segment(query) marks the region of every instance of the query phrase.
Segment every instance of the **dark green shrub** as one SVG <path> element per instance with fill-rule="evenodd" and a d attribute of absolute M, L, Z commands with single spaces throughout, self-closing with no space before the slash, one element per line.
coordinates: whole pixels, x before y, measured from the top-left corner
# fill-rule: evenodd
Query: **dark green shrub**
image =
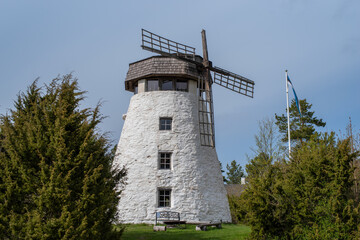
<path fill-rule="evenodd" d="M 113 154 L 109 150 L 109 144 L 107 139 L 96 130 L 102 119 L 98 106 L 93 110 L 79 108 L 84 92 L 79 91 L 77 82 L 70 74 L 52 81 L 43 94 L 36 81 L 29 87 L 26 93 L 21 93 L 15 103 L 15 108 L 7 115 L 1 117 L 0 132 L 0 239 L 119 239 L 121 232 L 114 229 L 112 223 L 116 216 L 116 209 L 120 192 L 115 189 L 120 182 L 126 172 L 112 169 Z"/>

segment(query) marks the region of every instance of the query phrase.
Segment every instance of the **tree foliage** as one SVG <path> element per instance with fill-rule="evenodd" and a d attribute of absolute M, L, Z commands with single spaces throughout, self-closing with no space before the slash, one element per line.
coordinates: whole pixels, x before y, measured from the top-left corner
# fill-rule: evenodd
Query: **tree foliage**
<path fill-rule="evenodd" d="M 340 137 L 342 139 L 349 139 L 350 146 L 351 152 L 360 152 L 360 132 L 356 131 L 352 123 L 351 118 L 350 116 L 349 118 L 349 122 L 346 128 L 346 130 L 345 134 L 341 134 Z M 359 157 L 355 159 L 354 160 L 351 164 L 354 169 L 354 180 L 353 193 L 356 197 L 355 201 L 358 203 L 360 200 L 360 159 Z"/>
<path fill-rule="evenodd" d="M 237 198 L 228 199 L 236 220 L 248 223 L 252 227 L 251 239 L 359 239 L 360 235 L 358 226 L 360 225 L 358 191 L 354 191 L 357 167 L 359 152 L 353 144 L 357 142 L 349 127 L 345 138 L 336 139 L 334 133 L 329 133 L 320 134 L 316 132 L 315 127 L 324 127 L 325 123 L 314 116 L 314 112 L 310 112 L 311 106 L 305 100 L 301 100 L 302 116 L 301 120 L 294 100 L 290 107 L 291 128 L 291 136 L 294 141 L 290 159 L 285 161 L 285 150 L 277 144 L 277 133 L 273 129 L 273 124 L 267 118 L 259 123 L 259 132 L 255 137 L 256 144 L 255 155 L 246 166 L 247 178 L 246 190 Z M 285 115 L 279 116 L 275 115 L 277 125 L 283 141 L 287 141 L 287 119 Z"/>
<path fill-rule="evenodd" d="M 351 239 L 358 238 L 357 227 L 359 223 L 359 205 L 354 201 L 355 197 L 352 192 L 354 169 L 349 165 L 358 154 L 351 152 L 349 139 L 336 141 L 333 133 L 329 134 L 316 135 L 294 149 L 290 161 L 272 161 L 266 154 L 260 155 L 253 159 L 247 166 L 248 178 L 248 185 L 242 197 L 248 210 L 246 217 L 248 222 L 252 227 L 252 239 Z"/>
<path fill-rule="evenodd" d="M 246 225 L 245 218 L 245 217 L 248 211 L 247 211 L 244 199 L 240 196 L 232 195 L 227 195 L 228 199 L 231 217 L 232 219 L 232 223 L 236 224 L 241 223 L 245 223 Z"/>
<path fill-rule="evenodd" d="M 258 133 L 254 136 L 255 140 L 255 144 L 256 146 L 255 148 L 251 148 L 252 150 L 256 155 L 257 156 L 261 154 L 264 154 L 271 158 L 279 158 L 283 150 L 282 149 L 279 133 L 279 129 L 275 123 L 275 119 L 273 118 L 265 118 L 258 122 L 258 126 L 259 128 Z"/>
<path fill-rule="evenodd" d="M 115 231 L 112 224 L 116 217 L 116 210 L 120 193 L 116 188 L 124 179 L 125 171 L 112 169 L 113 154 L 109 150 L 109 143 L 105 136 L 97 132 L 97 127 L 102 119 L 99 110 L 99 104 L 94 110 L 88 109 L 80 109 L 80 103 L 84 97 L 84 92 L 79 90 L 77 80 L 70 75 L 66 75 L 61 78 L 57 78 L 43 88 L 39 88 L 36 80 L 25 93 L 20 93 L 13 109 L 8 115 L 1 117 L 0 130 L 0 239 L 118 239 L 122 231 Z"/>
<path fill-rule="evenodd" d="M 269 118 L 265 118 L 258 122 L 259 130 L 255 137 L 255 142 L 256 146 L 252 150 L 255 154 L 254 158 L 249 157 L 249 164 L 246 165 L 247 179 L 247 184 L 243 187 L 246 188 L 250 185 L 249 180 L 252 185 L 259 185 L 260 188 L 267 186 L 260 182 L 254 182 L 255 178 L 256 179 L 260 180 L 271 165 L 274 159 L 278 159 L 282 154 L 281 141 L 280 143 L 279 138 L 278 129 L 275 123 L 274 119 Z M 249 203 L 247 198 L 247 194 L 252 194 L 249 190 L 246 192 L 242 192 L 241 196 L 228 196 L 229 205 L 233 223 L 249 223 L 246 217 L 248 211 L 246 203 Z"/>
<path fill-rule="evenodd" d="M 323 127 L 327 124 L 321 119 L 319 119 L 314 116 L 315 111 L 310 111 L 312 104 L 310 104 L 304 99 L 299 101 L 301 108 L 302 115 L 301 119 L 297 108 L 295 100 L 293 99 L 289 108 L 291 139 L 294 142 L 301 142 L 309 140 L 312 135 L 316 133 L 315 127 Z M 276 124 L 279 128 L 279 130 L 282 135 L 282 141 L 287 143 L 288 139 L 288 132 L 287 115 L 283 113 L 280 117 L 275 113 Z"/>
<path fill-rule="evenodd" d="M 229 166 L 229 164 L 226 165 L 227 172 L 227 183 L 230 184 L 240 184 L 241 182 L 241 178 L 245 176 L 244 172 L 240 164 L 238 164 L 234 159 Z"/>

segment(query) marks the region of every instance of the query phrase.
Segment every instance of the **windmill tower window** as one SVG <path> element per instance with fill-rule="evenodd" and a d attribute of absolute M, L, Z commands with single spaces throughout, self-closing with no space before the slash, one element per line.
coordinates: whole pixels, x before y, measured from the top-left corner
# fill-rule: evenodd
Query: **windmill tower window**
<path fill-rule="evenodd" d="M 147 91 L 158 91 L 159 89 L 159 81 L 157 79 L 153 79 L 151 80 L 147 80 Z"/>
<path fill-rule="evenodd" d="M 189 91 L 188 86 L 188 80 L 184 79 L 179 79 L 164 77 L 165 78 L 155 79 L 147 79 L 146 82 L 146 90 L 147 92 L 152 91 L 180 91 L 187 92 Z M 139 92 L 137 83 L 135 83 L 134 88 L 134 92 L 135 94 Z"/>
<path fill-rule="evenodd" d="M 159 189 L 158 192 L 158 207 L 170 207 L 171 205 L 171 189 Z"/>
<path fill-rule="evenodd" d="M 161 81 L 161 90 L 173 90 L 173 81 L 171 80 L 167 80 L 165 79 Z"/>
<path fill-rule="evenodd" d="M 176 83 L 176 91 L 182 91 L 187 92 L 188 90 L 188 81 L 186 80 L 177 80 Z"/>
<path fill-rule="evenodd" d="M 172 128 L 172 118 L 160 118 L 160 123 L 159 130 L 171 130 Z"/>
<path fill-rule="evenodd" d="M 172 153 L 170 152 L 162 152 L 160 153 L 159 154 L 159 169 L 171 169 L 171 157 Z"/>

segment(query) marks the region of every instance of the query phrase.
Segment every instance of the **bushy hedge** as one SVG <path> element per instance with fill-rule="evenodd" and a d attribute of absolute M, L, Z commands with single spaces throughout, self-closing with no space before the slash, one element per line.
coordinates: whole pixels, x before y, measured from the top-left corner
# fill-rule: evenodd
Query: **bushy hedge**
<path fill-rule="evenodd" d="M 264 154 L 260 154 L 247 165 L 248 181 L 247 187 L 238 200 L 229 198 L 230 204 L 234 210 L 232 212 L 239 221 L 245 219 L 250 225 L 252 229 L 251 238 L 256 239 L 359 239 L 359 205 L 354 201 L 355 197 L 352 192 L 354 168 L 349 164 L 356 160 L 358 153 L 352 153 L 350 147 L 349 140 L 335 140 L 334 133 L 329 134 L 315 135 L 308 141 L 294 148 L 289 161 L 279 160 L 275 161 Z"/>
<path fill-rule="evenodd" d="M 241 223 L 246 223 L 246 221 L 245 217 L 247 213 L 247 211 L 245 203 L 244 198 L 240 196 L 228 195 L 228 198 L 232 222 L 236 224 Z"/>

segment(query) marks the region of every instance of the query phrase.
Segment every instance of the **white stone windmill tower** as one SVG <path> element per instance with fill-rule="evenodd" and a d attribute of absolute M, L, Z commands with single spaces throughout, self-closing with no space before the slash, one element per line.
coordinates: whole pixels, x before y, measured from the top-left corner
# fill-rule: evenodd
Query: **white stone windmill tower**
<path fill-rule="evenodd" d="M 125 89 L 135 93 L 130 102 L 117 150 L 116 164 L 124 166 L 128 169 L 128 183 L 123 190 L 118 208 L 120 221 L 126 223 L 153 223 L 155 218 L 155 212 L 162 211 L 173 211 L 180 212 L 182 220 L 193 222 L 220 221 L 230 222 L 231 218 L 219 162 L 215 148 L 214 122 L 212 92 L 212 84 L 214 83 L 246 96 L 253 97 L 254 82 L 248 79 L 220 68 L 214 67 L 208 58 L 205 30 L 202 31 L 203 57 L 196 55 L 194 48 L 164 38 L 142 29 L 142 48 L 160 54 L 130 64 L 125 83 Z M 213 80 L 209 72 L 213 72 Z"/>

